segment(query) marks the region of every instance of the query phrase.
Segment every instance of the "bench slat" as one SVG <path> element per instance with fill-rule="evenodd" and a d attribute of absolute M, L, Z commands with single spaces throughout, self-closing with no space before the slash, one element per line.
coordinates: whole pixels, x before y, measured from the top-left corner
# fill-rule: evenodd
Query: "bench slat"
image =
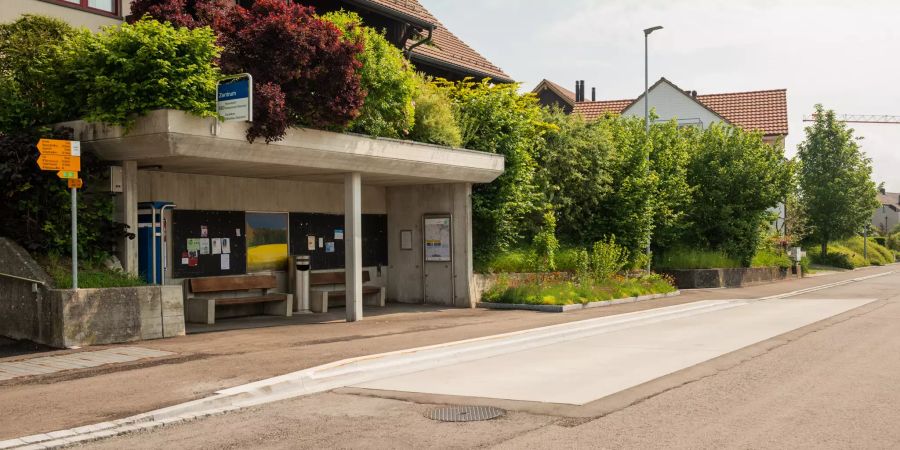
<path fill-rule="evenodd" d="M 273 275 L 249 275 L 247 276 L 211 277 L 205 278 L 195 278 L 190 280 L 191 291 L 195 293 L 236 291 L 255 289 L 274 289 L 277 285 L 276 277 Z"/>
<path fill-rule="evenodd" d="M 218 298 L 214 300 L 217 305 L 252 304 L 257 303 L 262 303 L 285 300 L 286 296 L 285 294 L 270 294 L 270 295 L 251 297 Z"/>
<path fill-rule="evenodd" d="M 310 273 L 310 286 L 324 285 L 346 284 L 345 272 L 319 272 L 319 273 Z M 362 273 L 362 279 L 363 283 L 371 281 L 369 271 L 365 269 Z"/>

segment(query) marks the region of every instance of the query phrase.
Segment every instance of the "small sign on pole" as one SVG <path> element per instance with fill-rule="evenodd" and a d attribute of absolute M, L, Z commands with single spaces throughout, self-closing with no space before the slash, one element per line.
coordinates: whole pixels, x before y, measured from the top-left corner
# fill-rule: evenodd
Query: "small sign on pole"
<path fill-rule="evenodd" d="M 245 73 L 224 78 L 217 83 L 217 111 L 224 121 L 242 121 L 253 122 L 253 98 L 252 94 L 253 88 L 252 75 Z"/>
<path fill-rule="evenodd" d="M 77 189 L 82 187 L 83 183 L 77 176 L 81 168 L 80 163 L 81 150 L 80 141 L 75 141 L 51 139 L 40 139 L 36 146 L 40 155 L 37 161 L 39 168 L 44 171 L 56 171 L 59 178 L 66 179 L 71 193 L 71 228 L 72 260 L 72 289 L 78 289 L 77 220 Z"/>

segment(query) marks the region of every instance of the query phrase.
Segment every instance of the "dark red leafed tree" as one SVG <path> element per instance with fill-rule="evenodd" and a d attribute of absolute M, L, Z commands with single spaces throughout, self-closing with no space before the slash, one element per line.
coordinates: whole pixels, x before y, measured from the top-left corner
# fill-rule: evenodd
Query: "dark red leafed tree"
<path fill-rule="evenodd" d="M 357 56 L 363 51 L 363 42 L 348 42 L 339 28 L 315 15 L 313 8 L 282 0 L 258 0 L 249 9 L 219 0 L 133 0 L 132 5 L 132 21 L 146 14 L 158 20 L 186 27 L 211 26 L 218 35 L 218 42 L 224 49 L 219 63 L 225 74 L 250 73 L 254 80 L 254 122 L 247 134 L 248 141 L 263 138 L 268 142 L 281 139 L 289 126 L 304 126 L 336 130 L 344 127 L 359 114 L 365 98 L 359 75 L 360 62 Z"/>
<path fill-rule="evenodd" d="M 224 48 L 221 60 L 222 71 L 226 73 L 250 72 L 258 85 L 269 83 L 279 86 L 284 96 L 285 116 L 289 125 L 306 126 L 329 129 L 341 128 L 358 115 L 365 97 L 358 73 L 360 63 L 357 56 L 363 49 L 363 42 L 348 42 L 342 39 L 343 34 L 338 28 L 315 15 L 312 8 L 280 0 L 259 0 L 249 9 L 235 7 L 218 26 L 220 43 Z M 274 90 L 254 91 L 254 108 L 267 117 L 279 117 L 278 112 L 265 110 L 280 103 L 265 95 L 275 94 Z M 248 138 L 263 137 L 268 141 L 280 139 L 284 133 L 275 135 L 276 127 L 261 129 L 265 124 L 255 124 L 248 134 Z"/>
<path fill-rule="evenodd" d="M 214 26 L 214 23 L 222 17 L 235 2 L 227 0 L 132 0 L 130 9 L 131 13 L 126 19 L 131 24 L 145 15 L 149 15 L 160 22 L 169 22 L 176 26 L 194 28 L 205 26 Z"/>

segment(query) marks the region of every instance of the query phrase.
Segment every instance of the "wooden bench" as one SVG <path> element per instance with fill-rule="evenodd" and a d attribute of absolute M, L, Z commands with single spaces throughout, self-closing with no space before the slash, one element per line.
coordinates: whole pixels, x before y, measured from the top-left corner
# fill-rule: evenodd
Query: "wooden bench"
<path fill-rule="evenodd" d="M 189 294 L 203 294 L 199 296 L 187 295 L 187 322 L 214 324 L 216 316 L 216 305 L 264 304 L 264 313 L 269 315 L 292 316 L 293 304 L 291 294 L 279 293 L 269 293 L 268 291 L 277 287 L 276 277 L 272 275 L 249 275 L 243 276 L 214 277 L 189 279 L 185 282 Z M 254 294 L 252 295 L 235 295 L 235 293 Z"/>
<path fill-rule="evenodd" d="M 309 278 L 310 292 L 310 308 L 312 312 L 319 313 L 327 312 L 330 304 L 346 305 L 346 290 L 343 288 L 346 284 L 345 272 L 325 272 L 323 273 L 311 273 Z M 364 285 L 362 289 L 364 304 L 367 297 L 374 301 L 371 304 L 382 307 L 385 307 L 386 289 L 380 286 L 366 286 Z M 370 277 L 368 269 L 362 272 L 362 282 L 366 283 L 370 281 Z M 342 289 L 333 289 L 340 285 Z"/>

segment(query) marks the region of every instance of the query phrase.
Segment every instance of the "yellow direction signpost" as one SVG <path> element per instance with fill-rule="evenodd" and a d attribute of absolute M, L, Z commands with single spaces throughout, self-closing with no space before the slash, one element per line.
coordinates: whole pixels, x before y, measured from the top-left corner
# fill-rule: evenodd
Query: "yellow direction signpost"
<path fill-rule="evenodd" d="M 80 162 L 81 151 L 80 146 L 80 141 L 76 141 L 49 139 L 41 139 L 36 145 L 40 155 L 37 162 L 40 169 L 46 171 L 56 171 L 59 178 L 68 180 L 68 186 L 71 191 L 72 277 L 72 288 L 76 290 L 78 286 L 77 273 L 78 262 L 77 247 L 77 189 L 82 187 L 83 183 L 78 177 L 78 173 L 81 169 Z"/>

